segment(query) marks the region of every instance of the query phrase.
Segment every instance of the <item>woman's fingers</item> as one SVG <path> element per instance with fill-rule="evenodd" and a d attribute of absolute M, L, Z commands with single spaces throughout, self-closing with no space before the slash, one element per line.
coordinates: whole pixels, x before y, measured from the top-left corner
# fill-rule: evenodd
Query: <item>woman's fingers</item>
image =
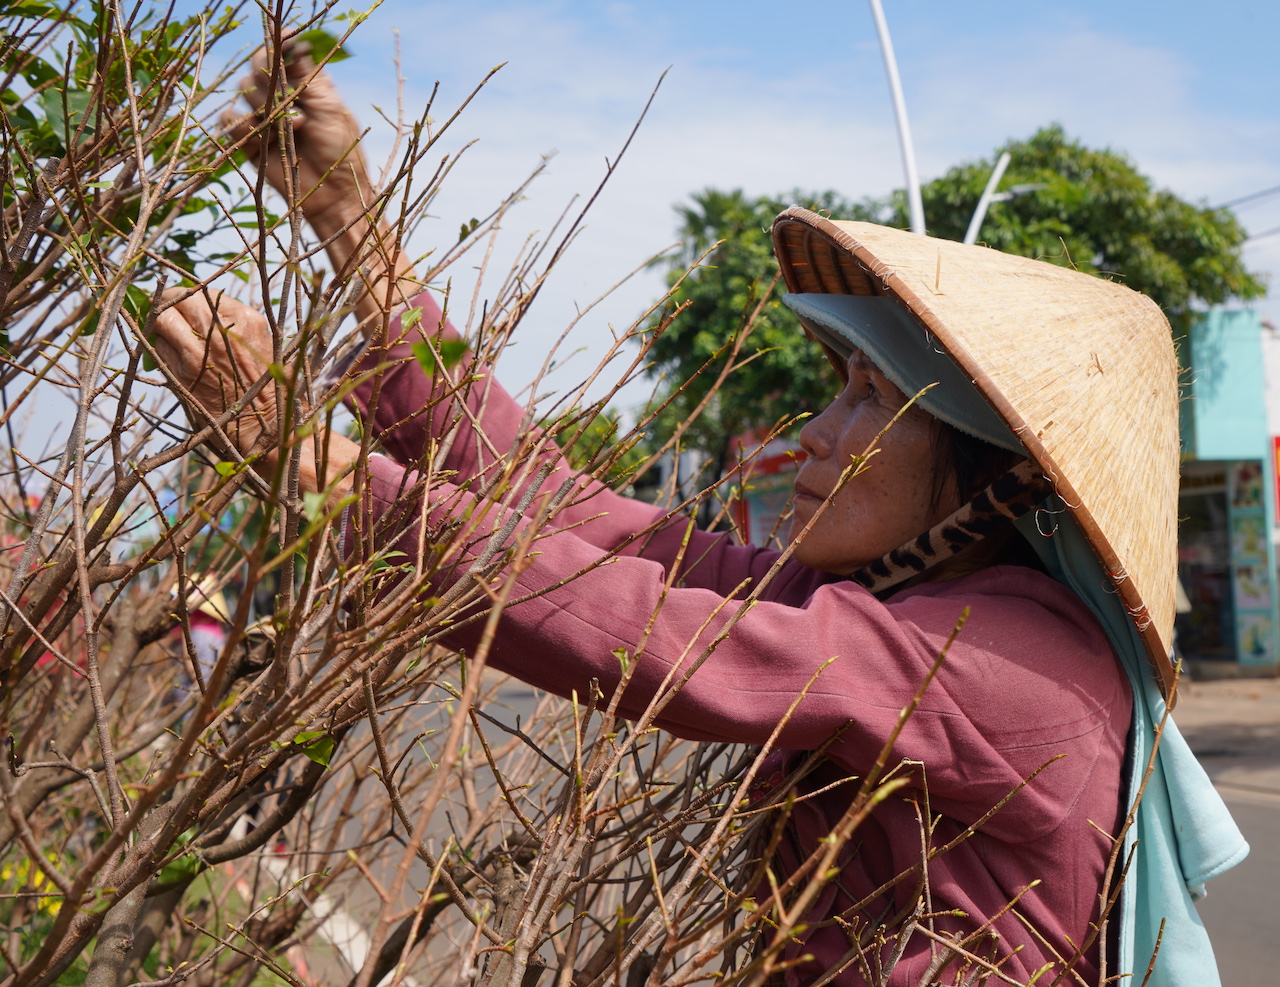
<path fill-rule="evenodd" d="M 329 74 L 318 69 L 310 53 L 310 45 L 300 45 L 291 52 L 286 52 L 285 80 L 291 88 L 301 87 L 295 102 L 296 114 L 293 124 L 296 133 L 318 125 L 344 134 L 356 130 L 354 120 L 342 100 Z"/>
<path fill-rule="evenodd" d="M 230 307 L 224 300 L 225 296 L 220 292 L 207 290 L 194 292 L 178 289 L 175 308 L 180 311 L 194 333 L 202 337 L 207 336 L 210 328 L 216 323 L 222 324 L 224 315 L 230 315 Z"/>
<path fill-rule="evenodd" d="M 161 363 L 168 369 L 170 373 L 188 387 L 198 369 L 199 358 L 192 360 L 192 342 L 194 335 L 189 325 L 176 308 L 170 308 L 158 314 L 154 322 L 155 331 L 154 347 Z"/>
<path fill-rule="evenodd" d="M 240 94 L 249 107 L 248 114 L 231 107 L 221 115 L 221 124 L 235 141 L 246 141 L 245 150 L 256 165 L 260 140 L 246 140 L 263 134 L 264 111 L 271 101 L 272 69 L 266 49 L 259 49 L 253 56 L 249 73 L 240 79 Z M 292 88 L 305 79 L 305 74 L 301 74 L 298 60 L 289 58 L 292 48 L 286 42 L 285 55 L 285 78 L 287 87 Z M 309 56 L 309 46 L 298 45 L 306 49 L 304 63 L 314 66 Z M 265 130 L 268 141 L 274 136 L 274 127 Z M 300 123 L 296 117 L 294 122 L 295 130 Z M 298 103 L 295 99 L 295 113 Z"/>
<path fill-rule="evenodd" d="M 265 318 L 254 309 L 220 293 L 211 297 L 203 292 L 192 293 L 185 289 L 172 289 L 164 294 L 172 304 L 156 317 L 157 341 L 172 358 L 168 362 L 171 370 L 191 383 L 204 371 L 212 372 L 213 376 L 252 381 L 262 376 L 271 357 L 271 336 Z"/>
<path fill-rule="evenodd" d="M 262 120 L 260 114 L 262 104 L 254 106 L 256 93 L 254 76 L 250 75 L 241 80 L 242 96 L 251 106 L 247 113 L 234 106 L 228 108 L 220 115 L 220 123 L 223 131 L 234 143 L 239 144 L 249 161 L 255 168 L 259 167 L 263 134 L 270 140 L 273 128 L 262 128 Z"/>
<path fill-rule="evenodd" d="M 222 123 L 238 140 L 246 137 L 262 124 L 264 112 L 269 104 L 278 105 L 282 99 L 292 96 L 289 111 L 295 133 L 302 131 L 318 113 L 326 124 L 337 123 L 345 130 L 354 130 L 354 119 L 347 125 L 349 114 L 328 74 L 319 70 L 311 55 L 310 45 L 304 42 L 286 42 L 283 51 L 284 92 L 271 99 L 273 69 L 264 48 L 254 54 L 251 72 L 240 80 L 241 94 L 250 107 L 250 114 L 240 114 L 231 109 L 223 114 Z"/>
<path fill-rule="evenodd" d="M 286 43 L 282 53 L 282 92 L 272 99 L 273 65 L 264 49 L 254 55 L 251 72 L 242 82 L 244 97 L 251 109 L 247 115 L 230 110 L 221 119 L 228 134 L 241 144 L 253 165 L 263 169 L 272 187 L 292 200 L 300 202 L 305 216 L 326 237 L 360 219 L 372 197 L 371 182 L 359 147 L 360 129 L 327 73 L 319 70 L 306 43 Z M 295 188 L 277 152 L 263 154 L 264 146 L 274 147 L 278 125 L 264 126 L 268 106 L 275 107 L 286 97 L 290 101 L 284 111 L 292 128 L 298 180 Z"/>
<path fill-rule="evenodd" d="M 240 80 L 242 95 L 254 113 L 260 113 L 266 105 L 269 99 L 272 74 L 267 52 L 265 48 L 259 50 L 252 56 L 250 72 Z"/>
<path fill-rule="evenodd" d="M 164 296 L 172 305 L 156 316 L 156 352 L 162 363 L 210 417 L 216 417 L 239 401 L 247 388 L 266 374 L 272 351 L 272 339 L 267 319 L 254 309 L 221 293 L 192 292 L 188 289 L 171 289 Z M 228 426 L 228 436 L 247 454 L 264 430 L 274 430 L 275 400 L 270 389 L 258 393 L 247 412 Z"/>
<path fill-rule="evenodd" d="M 285 41 L 283 48 L 283 60 L 286 78 L 290 85 L 296 85 L 302 83 L 316 72 L 317 67 L 312 55 L 312 50 L 309 41 Z"/>
<path fill-rule="evenodd" d="M 242 149 L 256 168 L 261 142 L 256 132 L 260 122 L 255 113 L 243 113 L 234 108 L 230 108 L 221 113 L 220 124 L 223 132 L 235 143 L 242 145 Z"/>

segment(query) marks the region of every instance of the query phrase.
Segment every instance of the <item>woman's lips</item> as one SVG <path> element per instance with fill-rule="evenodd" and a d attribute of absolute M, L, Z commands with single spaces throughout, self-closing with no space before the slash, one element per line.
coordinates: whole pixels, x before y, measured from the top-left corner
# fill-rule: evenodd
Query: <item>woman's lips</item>
<path fill-rule="evenodd" d="M 794 493 L 795 499 L 807 499 L 820 502 L 826 500 L 825 496 L 817 493 L 801 482 L 797 481 L 794 486 Z"/>

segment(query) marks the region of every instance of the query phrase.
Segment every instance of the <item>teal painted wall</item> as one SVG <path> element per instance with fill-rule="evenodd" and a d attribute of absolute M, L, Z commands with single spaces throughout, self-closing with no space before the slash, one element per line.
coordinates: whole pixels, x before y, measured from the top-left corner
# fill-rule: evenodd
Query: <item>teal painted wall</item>
<path fill-rule="evenodd" d="M 1180 422 L 1184 456 L 1201 460 L 1236 460 L 1227 464 L 1230 568 L 1236 627 L 1236 661 L 1252 665 L 1273 665 L 1280 661 L 1280 591 L 1276 578 L 1276 547 L 1271 533 L 1275 525 L 1275 472 L 1272 460 L 1267 419 L 1261 316 L 1253 311 L 1212 311 L 1197 321 L 1190 331 L 1189 345 L 1179 355 L 1186 379 Z"/>
<path fill-rule="evenodd" d="M 1189 439 L 1191 448 L 1184 448 L 1184 454 L 1203 460 L 1264 459 L 1269 456 L 1265 407 L 1264 376 L 1260 315 L 1252 311 L 1215 311 L 1206 314 L 1192 327 L 1190 335 L 1190 377 L 1184 407 L 1184 441 Z"/>

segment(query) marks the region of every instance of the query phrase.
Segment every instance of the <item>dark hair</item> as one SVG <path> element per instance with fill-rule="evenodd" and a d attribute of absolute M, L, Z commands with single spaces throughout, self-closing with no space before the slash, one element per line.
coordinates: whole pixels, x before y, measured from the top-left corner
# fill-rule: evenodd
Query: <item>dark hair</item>
<path fill-rule="evenodd" d="M 945 495 L 947 479 L 953 477 L 961 504 L 966 503 L 991 483 L 1018 463 L 1023 457 L 1017 453 L 998 447 L 940 421 L 934 437 L 934 488 L 932 494 L 932 506 L 937 509 Z"/>
<path fill-rule="evenodd" d="M 961 505 L 966 503 L 1024 458 L 1021 454 L 998 447 L 940 421 L 934 437 L 934 483 L 932 495 L 933 508 L 937 510 L 945 494 L 948 478 L 954 478 Z M 1010 525 L 986 539 L 996 554 L 988 564 L 1018 565 L 1042 571 L 1046 571 L 1034 548 Z"/>

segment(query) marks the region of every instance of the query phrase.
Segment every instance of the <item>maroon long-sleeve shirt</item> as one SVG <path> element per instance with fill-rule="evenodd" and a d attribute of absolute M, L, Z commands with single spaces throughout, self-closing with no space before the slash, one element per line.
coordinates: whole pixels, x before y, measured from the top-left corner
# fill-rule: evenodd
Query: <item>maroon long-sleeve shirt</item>
<path fill-rule="evenodd" d="M 1002 565 L 960 578 L 918 585 L 882 602 L 852 583 L 788 561 L 753 604 L 742 601 L 778 558 L 777 554 L 667 522 L 662 511 L 580 477 L 550 447 L 524 461 L 526 479 L 540 465 L 551 473 L 539 488 L 546 497 L 571 485 L 572 493 L 518 578 L 517 595 L 538 594 L 505 610 L 488 663 L 552 693 L 585 695 L 593 678 L 610 697 L 621 676 L 618 647 L 632 653 L 649 632 L 619 709 L 638 717 L 677 666 L 685 670 L 732 621 L 732 628 L 659 715 L 657 724 L 684 738 L 764 743 L 806 686 L 809 690 L 776 739 L 777 747 L 798 752 L 826 747 L 827 764 L 810 784 L 866 774 L 966 607 L 971 613 L 934 682 L 898 738 L 892 758 L 923 762 L 930 810 L 938 817 L 931 845 L 945 846 L 1049 761 L 1053 761 L 973 835 L 929 864 L 929 889 L 933 912 L 959 911 L 934 923 L 938 931 L 977 929 L 1034 881 L 1041 882 L 992 926 L 1000 939 L 979 949 L 1020 982 L 1083 940 L 1097 915 L 1100 881 L 1121 814 L 1121 772 L 1131 708 L 1129 687 L 1100 626 L 1076 596 L 1042 572 Z M 442 437 L 448 447 L 433 469 L 453 477 L 434 484 L 427 511 L 427 532 L 470 514 L 484 534 L 514 519 L 517 538 L 526 522 L 497 507 L 479 511 L 474 492 L 461 489 L 531 433 L 523 409 L 490 379 L 468 390 L 463 415 L 433 400 L 433 384 L 411 352 L 418 332 L 389 352 L 377 407 L 370 407 L 371 383 L 353 395 L 387 455 L 371 458 L 368 495 L 375 516 L 405 511 L 406 472 Z M 813 908 L 813 920 L 837 915 L 920 860 L 919 789 L 911 788 L 881 804 L 845 849 L 839 874 Z M 789 868 L 817 847 L 843 813 L 857 785 L 847 783 L 799 804 L 779 854 Z M 786 974 L 792 985 L 813 981 L 849 951 L 840 925 L 828 922 L 788 948 L 788 957 L 812 956 Z M 938 956 L 938 945 L 917 932 L 889 982 L 914 985 Z M 909 905 L 916 883 L 908 879 L 868 914 Z M 424 330 L 435 333 L 442 316 L 426 294 L 415 300 Z M 1097 946 L 1075 968 L 1087 983 L 1097 982 Z M 401 547 L 416 558 L 419 532 L 407 530 Z M 856 963 L 834 983 L 863 984 Z M 479 631 L 459 631 L 455 644 L 473 646 Z M 674 589 L 666 590 L 670 567 L 682 566 Z"/>

